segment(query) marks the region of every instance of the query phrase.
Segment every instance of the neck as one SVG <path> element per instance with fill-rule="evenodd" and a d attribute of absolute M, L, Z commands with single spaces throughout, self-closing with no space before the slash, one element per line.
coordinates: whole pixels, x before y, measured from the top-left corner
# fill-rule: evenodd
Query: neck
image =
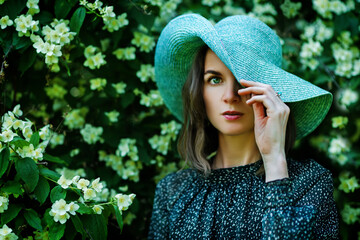
<path fill-rule="evenodd" d="M 244 134 L 235 136 L 231 136 L 219 134 L 219 145 L 215 159 L 212 166 L 214 169 L 221 168 L 226 168 L 244 165 L 250 164 L 255 162 L 261 158 L 261 155 L 256 144 L 254 132 Z"/>

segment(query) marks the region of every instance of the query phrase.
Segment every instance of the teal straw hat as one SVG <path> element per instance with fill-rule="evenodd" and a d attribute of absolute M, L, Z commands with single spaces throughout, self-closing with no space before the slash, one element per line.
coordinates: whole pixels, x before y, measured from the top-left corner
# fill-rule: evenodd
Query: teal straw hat
<path fill-rule="evenodd" d="M 160 34 L 155 53 L 155 80 L 166 105 L 179 120 L 183 122 L 182 99 L 182 88 L 187 78 L 194 59 L 199 49 L 206 44 L 232 72 L 237 80 L 244 79 L 263 83 L 271 85 L 276 92 L 281 93 L 281 98 L 290 108 L 296 123 L 297 139 L 304 137 L 315 129 L 325 117 L 332 103 L 332 94 L 292 74 L 281 69 L 282 55 L 280 40 L 274 31 L 264 23 L 254 18 L 247 16 L 230 16 L 223 19 L 214 25 L 202 16 L 195 14 L 186 14 L 177 17 L 170 21 Z"/>

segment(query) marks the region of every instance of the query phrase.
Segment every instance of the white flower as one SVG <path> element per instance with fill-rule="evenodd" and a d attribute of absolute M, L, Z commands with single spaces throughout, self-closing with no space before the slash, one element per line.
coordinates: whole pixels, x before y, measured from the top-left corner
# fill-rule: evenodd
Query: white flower
<path fill-rule="evenodd" d="M 25 138 L 25 139 L 29 141 L 32 135 L 33 135 L 33 131 L 32 131 L 31 127 L 24 127 L 22 130 L 23 135 Z"/>
<path fill-rule="evenodd" d="M 30 146 L 25 146 L 21 149 L 22 148 L 18 148 L 17 151 L 21 157 L 26 158 L 24 157 L 35 158 L 36 154 L 33 144 L 28 145 Z"/>
<path fill-rule="evenodd" d="M 9 198 L 8 200 L 8 198 L 4 196 L 0 196 L 0 213 L 2 213 L 6 210 L 8 209 Z"/>
<path fill-rule="evenodd" d="M 58 214 L 54 213 L 51 209 L 49 213 L 49 214 L 54 217 L 54 221 L 56 222 L 60 222 L 62 224 L 66 223 L 67 219 L 71 218 L 70 217 L 70 216 L 67 212 L 63 214 Z"/>
<path fill-rule="evenodd" d="M 3 239 L 6 240 L 17 240 L 18 238 L 13 232 L 12 234 L 12 230 L 13 229 L 9 228 L 5 223 L 1 229 L 0 227 L 0 239 L 3 240 Z"/>
<path fill-rule="evenodd" d="M 73 177 L 71 181 L 72 181 L 73 184 L 77 185 L 80 178 L 80 177 L 81 176 L 77 175 Z"/>
<path fill-rule="evenodd" d="M 80 132 L 83 137 L 84 141 L 88 143 L 89 144 L 94 144 L 98 141 L 102 142 L 103 140 L 101 137 L 101 136 L 103 132 L 103 128 L 101 127 L 97 127 L 93 126 L 90 124 L 86 124 L 84 128 L 80 130 Z"/>
<path fill-rule="evenodd" d="M 62 199 L 55 201 L 55 202 L 52 206 L 51 212 L 52 211 L 54 213 L 61 215 L 63 215 L 68 211 L 70 210 L 70 206 L 68 205 L 64 199 Z"/>
<path fill-rule="evenodd" d="M 101 214 L 103 209 L 104 209 L 102 206 L 98 205 L 94 205 L 92 209 L 93 209 L 93 211 L 97 214 Z"/>
<path fill-rule="evenodd" d="M 90 183 L 89 180 L 83 178 L 79 180 L 77 184 L 77 188 L 78 188 L 83 190 L 87 188 Z"/>
<path fill-rule="evenodd" d="M 118 82 L 120 83 L 112 84 L 113 89 L 114 87 L 116 91 L 118 94 L 122 94 L 125 93 L 125 89 L 127 85 L 125 84 L 127 83 L 122 82 Z"/>
<path fill-rule="evenodd" d="M 281 10 L 282 10 L 284 15 L 288 18 L 292 18 L 296 16 L 298 14 L 298 10 L 300 9 L 302 5 L 301 2 L 296 3 L 292 2 L 289 0 L 285 0 L 285 2 L 284 3 L 280 5 Z"/>
<path fill-rule="evenodd" d="M 136 196 L 136 194 L 133 194 L 133 193 L 129 195 L 129 197 L 131 200 L 132 202 Z"/>
<path fill-rule="evenodd" d="M 96 191 L 95 193 L 94 189 L 90 188 L 85 188 L 84 190 L 83 188 L 84 198 L 86 200 L 91 200 L 95 198 L 96 196 Z"/>
<path fill-rule="evenodd" d="M 61 185 L 62 188 L 66 189 L 72 184 L 72 180 L 70 180 L 66 179 L 64 175 L 61 175 L 61 176 L 57 182 L 60 186 Z"/>
<path fill-rule="evenodd" d="M 148 82 L 149 78 L 150 79 L 154 80 L 155 76 L 155 74 L 154 67 L 150 64 L 143 64 L 140 66 L 140 70 L 136 72 L 136 76 L 140 79 L 141 82 Z"/>
<path fill-rule="evenodd" d="M 12 126 L 15 130 L 20 128 L 21 129 L 25 128 L 24 127 L 24 122 L 21 120 L 16 120 L 14 121 Z"/>
<path fill-rule="evenodd" d="M 360 59 L 356 60 L 355 60 L 353 64 L 353 70 L 351 74 L 353 75 L 351 76 L 356 76 L 360 74 Z"/>
<path fill-rule="evenodd" d="M 13 25 L 13 21 L 11 19 L 10 20 L 8 15 L 7 14 L 5 17 L 4 15 L 1 19 L 0 17 L 0 25 L 1 29 L 5 29 L 7 27 Z"/>
<path fill-rule="evenodd" d="M 91 83 L 90 88 L 92 90 L 99 90 L 97 91 L 103 90 L 107 83 L 107 80 L 104 78 L 95 78 L 90 80 L 90 85 Z"/>
<path fill-rule="evenodd" d="M 48 140 L 50 137 L 51 136 L 50 125 L 45 125 L 47 126 L 42 127 L 39 132 L 39 135 L 42 140 Z"/>
<path fill-rule="evenodd" d="M 105 114 L 108 118 L 110 122 L 117 122 L 118 120 L 118 118 L 120 114 L 118 111 L 114 110 L 110 112 L 105 112 Z"/>
<path fill-rule="evenodd" d="M 11 130 L 6 130 L 0 134 L 0 141 L 4 142 L 8 142 L 12 141 L 15 136 L 17 136 L 17 134 L 12 132 Z"/>
<path fill-rule="evenodd" d="M 53 204 L 51 209 L 49 213 L 54 219 L 55 222 L 59 222 L 62 224 L 64 224 L 70 217 L 69 213 L 73 215 L 77 214 L 76 213 L 75 211 L 79 209 L 79 207 L 76 203 L 72 202 L 70 204 L 66 204 L 66 201 L 63 199 L 59 199 L 61 200 L 58 200 Z"/>
<path fill-rule="evenodd" d="M 334 155 L 342 153 L 348 151 L 349 148 L 347 143 L 345 139 L 341 137 L 339 137 L 331 139 L 329 148 L 328 150 L 330 154 Z"/>
<path fill-rule="evenodd" d="M 101 192 L 102 188 L 103 188 L 103 184 L 99 182 L 100 180 L 100 178 L 95 179 L 92 183 L 91 186 L 96 192 Z"/>
<path fill-rule="evenodd" d="M 116 59 L 123 60 L 134 60 L 136 58 L 135 51 L 136 53 L 136 48 L 134 47 L 130 47 L 126 48 L 119 48 L 114 51 L 113 50 L 113 54 L 118 58 Z"/>
<path fill-rule="evenodd" d="M 5 224 L 0 230 L 0 236 L 5 236 L 12 232 L 12 229 L 10 228 Z"/>
<path fill-rule="evenodd" d="M 15 119 L 14 119 L 7 114 L 6 113 L 3 117 L 2 122 L 3 120 L 2 127 L 2 131 L 7 130 L 9 130 L 11 128 L 14 123 Z"/>
<path fill-rule="evenodd" d="M 74 202 L 72 202 L 68 204 L 69 206 L 69 212 L 71 215 L 75 215 L 77 210 L 79 209 L 79 205 Z"/>
<path fill-rule="evenodd" d="M 115 195 L 115 197 L 117 201 L 117 205 L 120 211 L 127 210 L 130 205 L 132 204 L 132 200 L 129 195 L 123 194 L 120 193 L 120 194 Z"/>
<path fill-rule="evenodd" d="M 346 89 L 342 92 L 341 96 L 340 103 L 345 106 L 348 106 L 358 101 L 359 97 L 359 94 L 357 92 L 350 89 Z"/>

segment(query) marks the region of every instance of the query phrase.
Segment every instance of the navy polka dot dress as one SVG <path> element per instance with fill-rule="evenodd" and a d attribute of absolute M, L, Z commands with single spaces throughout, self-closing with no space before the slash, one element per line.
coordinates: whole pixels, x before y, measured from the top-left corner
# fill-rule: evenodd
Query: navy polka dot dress
<path fill-rule="evenodd" d="M 330 172 L 312 160 L 300 162 L 293 160 L 288 160 L 289 178 L 265 183 L 264 178 L 255 174 L 262 164 L 261 160 L 249 165 L 213 170 L 210 175 L 206 178 L 195 170 L 187 169 L 169 175 L 159 182 L 156 189 L 154 204 L 149 234 L 149 239 L 292 239 L 338 239 L 338 215 L 333 197 L 333 184 Z"/>

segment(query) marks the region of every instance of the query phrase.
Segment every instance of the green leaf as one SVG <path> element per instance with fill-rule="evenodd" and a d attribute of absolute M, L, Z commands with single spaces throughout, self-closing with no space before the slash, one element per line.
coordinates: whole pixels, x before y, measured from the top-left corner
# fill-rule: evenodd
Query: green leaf
<path fill-rule="evenodd" d="M 100 240 L 107 239 L 107 227 L 105 219 L 102 215 L 86 215 L 82 217 L 83 226 L 85 227 L 85 231 L 90 235 L 90 239 L 96 240 Z"/>
<path fill-rule="evenodd" d="M 17 32 L 14 32 L 13 35 L 12 40 L 12 44 L 15 50 L 24 49 L 28 47 L 32 44 L 31 40 L 27 37 L 19 37 Z"/>
<path fill-rule="evenodd" d="M 41 12 L 37 14 L 37 20 L 39 20 L 40 25 L 50 25 L 50 24 L 53 20 L 55 18 L 53 14 L 48 11 L 44 10 L 41 10 L 43 11 L 39 11 Z"/>
<path fill-rule="evenodd" d="M 1 215 L 1 224 L 6 224 L 12 220 L 17 216 L 21 209 L 21 205 L 17 204 L 9 204 L 9 206 L 7 210 L 3 213 Z"/>
<path fill-rule="evenodd" d="M 155 19 L 155 15 L 151 14 L 145 14 L 141 11 L 135 8 L 132 8 L 128 14 L 128 16 L 130 16 L 138 22 L 138 24 L 140 24 L 144 26 L 148 29 L 151 29 L 153 26 Z"/>
<path fill-rule="evenodd" d="M 84 214 L 92 214 L 93 212 L 93 210 L 89 207 L 86 205 L 82 203 L 78 203 L 79 207 L 80 208 L 76 211 L 79 213 Z"/>
<path fill-rule="evenodd" d="M 58 181 L 59 177 L 60 179 L 60 174 L 56 172 L 44 167 L 40 167 L 40 175 L 41 175 L 45 177 L 49 178 L 53 180 Z"/>
<path fill-rule="evenodd" d="M 71 219 L 75 228 L 77 231 L 78 232 L 83 236 L 86 236 L 86 233 L 84 232 L 84 228 L 82 223 L 79 217 L 80 216 L 74 215 L 76 216 L 71 216 Z"/>
<path fill-rule="evenodd" d="M 123 221 L 122 216 L 118 207 L 117 206 L 113 206 L 115 211 L 115 215 L 119 226 L 120 227 L 120 231 L 122 232 L 123 226 Z"/>
<path fill-rule="evenodd" d="M 47 209 L 46 209 L 44 214 L 43 216 L 43 220 L 44 220 L 46 225 L 53 226 L 51 225 L 55 224 L 53 217 L 49 214 L 49 213 L 51 209 L 49 208 Z"/>
<path fill-rule="evenodd" d="M 51 190 L 50 197 L 52 203 L 54 203 L 56 201 L 60 199 L 65 199 L 66 195 L 66 190 L 64 189 L 60 186 L 57 186 L 55 187 Z"/>
<path fill-rule="evenodd" d="M 5 1 L 1 6 L 0 9 L 0 16 L 2 16 L 9 15 L 10 19 L 15 19 L 22 11 L 26 6 L 26 0 L 13 0 L 9 1 Z"/>
<path fill-rule="evenodd" d="M 18 181 L 8 181 L 1 189 L 2 192 L 5 192 L 9 194 L 16 194 L 21 195 L 23 193 L 22 186 Z"/>
<path fill-rule="evenodd" d="M 30 139 L 30 143 L 33 144 L 34 148 L 36 148 L 39 144 L 40 138 L 38 130 L 37 132 L 33 133 Z"/>
<path fill-rule="evenodd" d="M 32 192 L 35 188 L 38 182 L 39 178 L 39 170 L 35 162 L 30 158 L 22 158 L 24 159 L 19 159 L 15 162 L 15 166 L 16 170 L 20 177 L 25 183 L 28 188 L 29 192 Z"/>
<path fill-rule="evenodd" d="M 4 173 L 5 173 L 7 169 L 9 164 L 9 160 L 10 152 L 8 147 L 6 147 L 1 151 L 0 156 L 0 179 Z"/>
<path fill-rule="evenodd" d="M 46 153 L 45 154 L 44 152 L 43 157 L 44 160 L 52 162 L 57 163 L 68 165 L 67 162 L 66 162 L 63 160 L 57 157 L 52 156 Z"/>
<path fill-rule="evenodd" d="M 29 225 L 36 229 L 40 231 L 42 231 L 41 219 L 39 217 L 36 211 L 32 209 L 27 209 L 24 214 L 24 216 Z"/>
<path fill-rule="evenodd" d="M 18 66 L 19 66 L 18 68 L 21 73 L 22 76 L 26 70 L 27 71 L 31 66 L 32 66 L 35 61 L 37 54 L 34 48 L 32 47 L 30 48 L 28 48 L 21 56 L 19 60 Z"/>
<path fill-rule="evenodd" d="M 19 137 L 14 137 L 14 139 L 10 142 L 17 148 L 23 148 L 25 146 L 29 146 L 30 144 L 30 143 Z"/>
<path fill-rule="evenodd" d="M 54 5 L 55 15 L 57 19 L 62 19 L 66 18 L 66 17 L 70 11 L 73 6 L 74 5 L 69 4 L 69 2 L 65 0 L 56 0 Z"/>
<path fill-rule="evenodd" d="M 313 82 L 314 84 L 319 85 L 326 83 L 329 83 L 327 82 L 331 81 L 331 77 L 327 75 L 323 74 L 320 74 Z"/>
<path fill-rule="evenodd" d="M 42 205 L 45 201 L 50 192 L 50 187 L 48 182 L 44 177 L 40 176 L 38 183 L 34 191 L 34 193 L 37 199 L 40 203 Z"/>
<path fill-rule="evenodd" d="M 73 31 L 77 33 L 79 32 L 84 21 L 86 13 L 86 9 L 83 7 L 79 7 L 74 13 L 71 18 L 70 23 L 70 27 L 71 31 Z"/>
<path fill-rule="evenodd" d="M 49 239 L 52 240 L 60 240 L 63 236 L 65 231 L 66 225 L 64 224 L 54 222 L 54 223 L 50 225 L 49 230 Z"/>
<path fill-rule="evenodd" d="M 121 102 L 122 107 L 125 108 L 130 105 L 130 104 L 134 102 L 135 98 L 135 95 L 134 94 L 126 93 L 122 95 Z"/>

